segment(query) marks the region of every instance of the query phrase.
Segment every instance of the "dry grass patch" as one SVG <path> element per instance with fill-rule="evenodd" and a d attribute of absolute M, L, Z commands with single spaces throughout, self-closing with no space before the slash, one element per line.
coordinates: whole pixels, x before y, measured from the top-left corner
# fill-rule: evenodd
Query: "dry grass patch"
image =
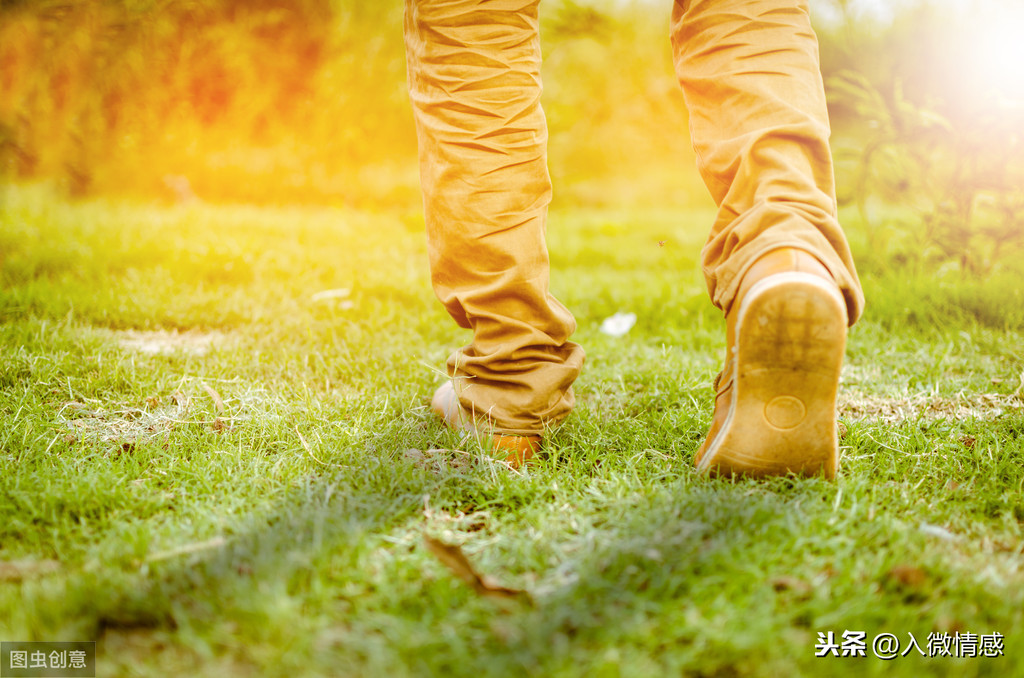
<path fill-rule="evenodd" d="M 174 428 L 183 424 L 193 423 L 189 418 L 191 399 L 178 391 L 168 397 L 151 396 L 143 407 L 126 407 L 109 409 L 100 404 L 92 405 L 76 401 L 67 402 L 58 414 L 58 420 L 71 430 L 67 439 L 97 442 L 118 442 L 125 446 L 130 446 L 140 441 L 169 435 Z M 214 426 L 215 421 L 204 422 Z"/>
<path fill-rule="evenodd" d="M 954 397 L 943 397 L 923 394 L 900 397 L 883 397 L 870 395 L 848 389 L 840 392 L 837 405 L 841 416 L 853 421 L 870 420 L 893 424 L 909 420 L 928 419 L 967 419 L 992 420 L 1007 414 L 1020 415 L 1024 412 L 1024 398 L 1020 393 L 1006 394 L 983 393 L 979 394 L 959 394 Z"/>
<path fill-rule="evenodd" d="M 121 349 L 151 355 L 167 355 L 179 353 L 201 356 L 208 354 L 213 348 L 224 346 L 227 342 L 227 337 L 223 333 L 215 331 L 205 332 L 194 330 L 183 332 L 172 330 L 141 331 L 137 330 L 123 330 L 109 332 Z"/>
<path fill-rule="evenodd" d="M 236 393 L 237 386 L 231 381 L 226 384 L 233 392 L 226 391 L 223 384 L 217 383 L 217 390 L 202 380 L 183 380 L 178 389 L 168 395 L 153 394 L 138 404 L 116 403 L 108 404 L 98 400 L 66 402 L 58 414 L 58 421 L 70 430 L 67 437 L 68 442 L 76 440 L 110 443 L 115 442 L 127 447 L 133 446 L 137 442 L 160 438 L 165 439 L 175 430 L 185 426 L 202 426 L 215 433 L 221 433 L 240 423 L 256 418 L 273 417 L 283 401 L 258 388 L 250 388 Z M 225 391 L 224 398 L 218 390 Z"/>

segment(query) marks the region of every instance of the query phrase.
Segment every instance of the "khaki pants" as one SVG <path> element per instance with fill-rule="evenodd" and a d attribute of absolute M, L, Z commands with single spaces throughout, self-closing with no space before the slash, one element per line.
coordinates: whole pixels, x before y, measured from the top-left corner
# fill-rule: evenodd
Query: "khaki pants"
<path fill-rule="evenodd" d="M 460 326 L 473 329 L 473 343 L 455 352 L 447 361 L 461 404 L 505 433 L 535 433 L 565 417 L 573 406 L 572 384 L 582 368 L 583 350 L 569 339 L 576 326 L 570 312 L 550 294 L 545 221 L 552 190 L 546 163 L 547 130 L 541 100 L 538 0 L 406 0 L 406 43 L 410 95 L 417 127 L 432 282 L 437 296 Z M 702 265 L 713 303 L 728 312 L 744 271 L 762 254 L 780 247 L 798 247 L 816 256 L 831 272 L 845 296 L 851 325 L 859 316 L 864 302 L 848 245 L 837 221 L 828 122 L 815 38 L 803 0 L 676 0 L 672 15 L 671 34 L 676 69 L 690 113 L 690 132 L 703 178 L 720 209 L 702 254 Z"/>

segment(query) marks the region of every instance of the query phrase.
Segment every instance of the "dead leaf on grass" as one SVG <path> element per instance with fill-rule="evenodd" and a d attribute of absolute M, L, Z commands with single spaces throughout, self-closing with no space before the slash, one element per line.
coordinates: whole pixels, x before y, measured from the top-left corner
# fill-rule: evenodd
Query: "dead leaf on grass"
<path fill-rule="evenodd" d="M 935 628 L 937 631 L 949 634 L 955 634 L 964 631 L 966 627 L 965 623 L 960 619 L 947 615 L 940 615 L 935 622 Z"/>
<path fill-rule="evenodd" d="M 903 587 L 909 589 L 918 591 L 924 588 L 928 583 L 929 577 L 920 567 L 904 564 L 895 566 L 886 573 L 886 579 Z"/>
<path fill-rule="evenodd" d="M 460 546 L 447 544 L 424 533 L 424 542 L 430 552 L 457 577 L 472 587 L 480 596 L 506 601 L 516 601 L 533 602 L 527 591 L 505 587 L 497 583 L 494 579 L 487 575 L 478 573 L 463 552 Z"/>
<path fill-rule="evenodd" d="M 216 411 L 219 414 L 223 412 L 224 406 L 221 396 L 211 387 L 205 383 L 201 383 L 201 385 L 206 392 L 210 395 L 213 400 Z"/>
<path fill-rule="evenodd" d="M 807 582 L 796 577 L 788 576 L 780 576 L 772 580 L 772 586 L 775 591 L 791 591 L 800 596 L 809 596 L 814 588 Z"/>

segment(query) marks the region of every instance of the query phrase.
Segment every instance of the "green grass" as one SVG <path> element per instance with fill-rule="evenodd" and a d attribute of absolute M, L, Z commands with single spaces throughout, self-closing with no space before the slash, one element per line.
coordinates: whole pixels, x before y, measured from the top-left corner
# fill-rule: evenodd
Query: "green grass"
<path fill-rule="evenodd" d="M 844 459 L 839 480 L 722 481 L 696 477 L 691 460 L 710 418 L 711 383 L 723 349 L 723 323 L 706 298 L 696 259 L 711 212 L 553 212 L 549 228 L 554 291 L 576 313 L 588 363 L 577 387 L 579 406 L 528 473 L 512 473 L 430 419 L 426 406 L 448 352 L 469 339 L 445 315 L 429 289 L 422 221 L 417 213 L 61 202 L 43 187 L 6 187 L 0 220 L 0 563 L 0 629 L 2 640 L 98 640 L 101 675 L 304 676 L 1019 675 L 1024 673 L 1024 309 L 1019 268 L 976 282 L 953 273 L 908 279 L 862 252 L 869 311 L 850 335 L 842 410 Z M 814 658 L 817 633 L 847 629 L 878 633 L 913 634 L 925 649 L 930 632 L 1002 633 L 1006 656 L 998 658 Z M 534 604 L 497 604 L 456 579 L 422 544 L 424 531 L 461 546 L 479 570 L 531 594 Z M 639 314 L 637 326 L 621 340 L 599 334 L 600 320 L 619 309 Z M 312 294 L 343 287 L 349 296 L 314 302 Z M 439 450 L 423 461 L 407 450 Z"/>

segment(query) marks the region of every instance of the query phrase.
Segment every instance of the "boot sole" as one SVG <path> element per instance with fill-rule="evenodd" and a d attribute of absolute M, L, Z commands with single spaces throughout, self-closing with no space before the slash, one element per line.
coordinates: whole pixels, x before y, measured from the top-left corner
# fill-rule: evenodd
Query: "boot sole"
<path fill-rule="evenodd" d="M 772 275 L 754 285 L 741 301 L 736 330 L 737 343 L 733 363 L 733 400 L 725 423 L 696 469 L 714 475 L 741 475 L 755 477 L 792 474 L 834 478 L 838 468 L 838 445 L 836 427 L 836 397 L 846 338 L 846 306 L 838 290 L 825 279 L 806 273 L 792 272 Z"/>

